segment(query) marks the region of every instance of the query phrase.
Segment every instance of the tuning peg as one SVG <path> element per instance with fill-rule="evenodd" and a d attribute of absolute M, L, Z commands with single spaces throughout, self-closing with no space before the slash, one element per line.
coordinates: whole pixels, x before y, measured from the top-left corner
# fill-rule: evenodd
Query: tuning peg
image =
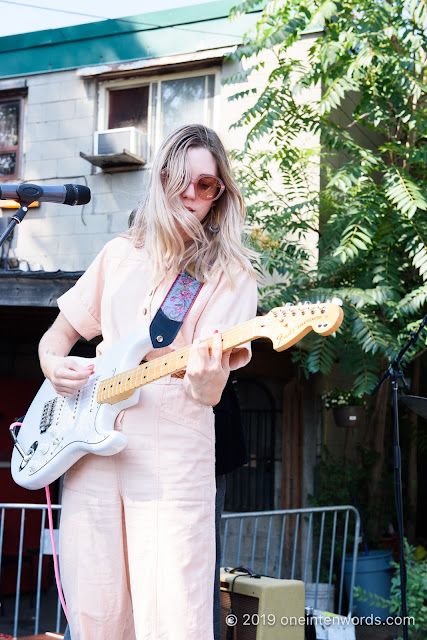
<path fill-rule="evenodd" d="M 343 301 L 341 299 L 337 298 L 334 297 L 331 302 L 334 304 L 339 305 L 337 306 L 341 306 L 343 305 Z"/>
<path fill-rule="evenodd" d="M 303 305 L 304 304 L 305 305 L 309 305 L 312 303 L 309 301 L 304 301 Z"/>
<path fill-rule="evenodd" d="M 295 305 L 291 302 L 288 302 L 284 305 L 287 307 L 292 307 Z"/>

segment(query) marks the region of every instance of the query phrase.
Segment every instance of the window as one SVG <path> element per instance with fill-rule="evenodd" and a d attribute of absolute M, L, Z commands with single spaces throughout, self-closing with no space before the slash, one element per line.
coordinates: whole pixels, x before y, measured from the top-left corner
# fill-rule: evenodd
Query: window
<path fill-rule="evenodd" d="M 150 160 L 163 139 L 174 129 L 182 125 L 192 123 L 202 123 L 213 127 L 213 103 L 215 92 L 216 72 L 203 73 L 199 71 L 191 74 L 178 74 L 153 78 L 143 84 L 140 80 L 108 82 L 101 86 L 100 103 L 100 116 L 99 129 L 110 129 L 134 126 L 147 135 L 147 155 Z"/>
<path fill-rule="evenodd" d="M 13 178 L 18 176 L 19 162 L 20 121 L 21 107 L 21 98 L 0 98 L 0 178 Z"/>
<path fill-rule="evenodd" d="M 109 110 L 108 129 L 120 128 L 133 126 L 146 133 L 147 129 L 148 106 L 149 94 L 149 86 L 142 86 L 133 88 L 110 91 Z"/>
<path fill-rule="evenodd" d="M 158 143 L 177 127 L 185 124 L 196 123 L 211 124 L 212 119 L 211 108 L 212 99 L 214 94 L 214 75 L 209 75 L 167 80 L 158 83 L 160 96 L 156 101 L 156 119 L 159 123 L 158 132 Z"/>

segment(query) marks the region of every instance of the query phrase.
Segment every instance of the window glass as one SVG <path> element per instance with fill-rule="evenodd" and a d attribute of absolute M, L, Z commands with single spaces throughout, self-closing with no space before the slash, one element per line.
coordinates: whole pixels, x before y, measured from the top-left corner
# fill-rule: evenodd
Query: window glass
<path fill-rule="evenodd" d="M 147 132 L 147 121 L 148 107 L 149 85 L 145 86 L 116 90 L 110 92 L 108 129 L 134 126 L 144 132 Z"/>
<path fill-rule="evenodd" d="M 163 81 L 161 84 L 161 127 L 160 136 L 162 140 L 173 130 L 182 125 L 193 123 L 203 123 L 207 124 L 205 113 L 205 100 L 207 97 L 206 76 L 200 76 Z"/>
<path fill-rule="evenodd" d="M 15 175 L 16 171 L 16 153 L 9 153 L 7 154 L 0 154 L 0 176 L 6 176 Z"/>
<path fill-rule="evenodd" d="M 17 171 L 17 156 L 19 140 L 20 100 L 12 100 L 10 101 L 0 101 L 0 176 L 7 176 L 16 175 Z"/>

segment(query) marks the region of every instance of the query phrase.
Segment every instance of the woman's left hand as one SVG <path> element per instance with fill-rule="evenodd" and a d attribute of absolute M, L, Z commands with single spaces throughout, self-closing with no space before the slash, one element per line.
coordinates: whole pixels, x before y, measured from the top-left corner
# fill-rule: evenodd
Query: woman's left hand
<path fill-rule="evenodd" d="M 222 341 L 220 332 L 215 332 L 212 342 L 212 349 L 210 354 L 207 341 L 195 340 L 190 350 L 189 360 L 186 370 L 186 375 L 190 385 L 189 391 L 194 401 L 201 405 L 214 406 L 219 403 L 224 388 L 230 373 L 230 361 L 231 349 L 223 353 L 222 348 Z"/>

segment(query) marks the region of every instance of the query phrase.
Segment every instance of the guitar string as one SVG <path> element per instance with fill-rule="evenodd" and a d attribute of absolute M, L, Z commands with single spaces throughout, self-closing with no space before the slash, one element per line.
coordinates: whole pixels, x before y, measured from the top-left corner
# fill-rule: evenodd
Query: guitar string
<path fill-rule="evenodd" d="M 176 361 L 173 371 L 174 372 L 184 368 L 188 362 L 189 351 L 192 345 L 153 360 L 145 365 L 141 365 L 129 371 L 114 376 L 103 381 L 104 386 L 99 388 L 97 396 L 99 401 L 106 400 L 120 395 L 151 382 L 155 379 L 169 375 L 170 371 L 169 364 L 175 358 L 182 358 L 181 367 Z M 284 320 L 288 314 L 284 309 L 276 310 L 274 309 L 265 316 L 258 316 L 243 324 L 225 331 L 222 333 L 223 343 L 223 348 L 227 349 L 228 341 L 233 339 L 234 335 L 240 335 L 242 331 L 249 328 L 249 325 L 256 324 L 259 319 L 263 318 L 265 325 L 278 321 L 276 316 L 281 315 Z M 311 305 L 307 307 L 300 306 L 296 306 L 289 309 L 289 318 L 299 315 L 305 315 L 307 310 L 313 315 L 316 310 L 326 309 L 323 302 L 322 307 Z M 156 367 L 162 363 L 168 366 L 168 370 L 163 373 L 161 365 L 159 374 L 156 373 Z M 205 341 L 212 347 L 212 337 Z M 118 388 L 121 383 L 125 382 L 124 387 Z M 241 340 L 240 344 L 244 343 L 248 338 Z M 233 346 L 239 346 L 237 341 Z M 138 375 L 140 375 L 140 379 L 138 382 Z M 128 379 L 125 383 L 126 376 Z M 143 376 L 143 372 L 147 373 Z"/>
<path fill-rule="evenodd" d="M 161 374 L 156 373 L 156 369 L 160 363 L 167 361 L 175 361 L 172 373 L 185 368 L 188 363 L 188 359 L 191 345 L 187 346 L 155 359 L 143 365 L 139 365 L 135 368 L 102 381 L 103 386 L 99 388 L 97 395 L 98 402 L 115 396 L 117 391 L 117 387 L 127 378 L 124 391 L 120 388 L 120 393 L 124 393 L 132 389 L 132 392 L 136 387 L 136 385 L 141 386 L 161 377 L 168 375 L 172 372 L 169 367 L 167 372 L 162 372 L 163 366 L 160 367 Z M 222 332 L 222 336 L 223 350 L 225 345 L 234 342 L 233 347 L 242 344 L 252 338 L 246 335 L 241 336 L 242 332 L 248 332 L 261 316 L 258 316 L 237 327 L 232 328 Z M 212 345 L 212 337 L 205 340 L 211 348 Z M 234 340 L 237 335 L 241 340 Z M 140 384 L 137 380 L 140 373 Z M 142 376 L 145 371 L 146 375 Z"/>
<path fill-rule="evenodd" d="M 175 364 L 173 372 L 184 369 L 188 362 L 189 353 L 191 346 L 190 345 L 176 351 L 155 359 L 144 365 L 139 365 L 135 368 L 102 381 L 105 385 L 98 389 L 97 397 L 98 401 L 105 401 L 134 390 L 156 379 L 169 375 L 170 371 L 162 372 L 163 367 L 160 367 L 160 373 L 156 375 L 156 367 L 163 362 L 165 366 L 174 358 L 182 358 L 183 362 Z M 240 336 L 243 330 L 250 328 L 249 325 L 255 324 L 262 318 L 264 322 L 264 326 L 276 322 L 280 314 L 284 320 L 288 315 L 289 319 L 298 315 L 304 315 L 308 310 L 312 316 L 318 311 L 324 312 L 326 309 L 325 302 L 320 306 L 311 305 L 309 306 L 296 306 L 289 309 L 289 317 L 287 312 L 282 309 L 278 310 L 274 309 L 269 312 L 266 316 L 257 316 L 243 324 L 225 331 L 222 334 L 224 351 L 229 347 L 224 348 L 224 343 L 228 344 L 228 341 L 233 338 L 236 334 Z M 127 375 L 129 384 L 119 389 L 119 385 L 123 382 Z M 245 338 L 240 341 L 241 345 L 249 339 L 253 341 L 254 337 L 250 338 Z M 212 347 L 212 336 L 205 341 Z M 142 372 L 146 372 L 146 375 L 142 377 Z M 237 347 L 239 342 L 232 345 Z M 141 376 L 138 383 L 138 377 L 139 373 Z M 307 318 L 314 319 L 308 315 Z"/>

